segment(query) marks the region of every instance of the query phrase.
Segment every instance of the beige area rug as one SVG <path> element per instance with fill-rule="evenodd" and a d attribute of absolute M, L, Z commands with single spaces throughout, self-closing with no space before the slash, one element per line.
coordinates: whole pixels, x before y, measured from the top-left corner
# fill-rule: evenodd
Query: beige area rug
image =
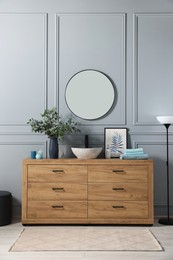
<path fill-rule="evenodd" d="M 91 226 L 83 227 L 74 226 L 66 227 L 37 227 L 28 227 L 23 230 L 17 240 L 11 248 L 10 251 L 14 252 L 33 251 L 163 251 L 163 249 L 159 243 L 149 229 L 145 228 L 129 227 L 95 227 Z"/>

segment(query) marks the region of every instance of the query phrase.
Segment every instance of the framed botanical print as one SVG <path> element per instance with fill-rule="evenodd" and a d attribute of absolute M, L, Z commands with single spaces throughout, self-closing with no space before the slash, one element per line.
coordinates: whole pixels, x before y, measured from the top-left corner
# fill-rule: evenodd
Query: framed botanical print
<path fill-rule="evenodd" d="M 127 147 L 127 128 L 105 128 L 104 131 L 104 138 L 105 156 L 107 151 L 109 152 L 109 157 L 113 158 L 116 157 L 120 157 L 120 155 L 124 153 L 124 152 Z"/>

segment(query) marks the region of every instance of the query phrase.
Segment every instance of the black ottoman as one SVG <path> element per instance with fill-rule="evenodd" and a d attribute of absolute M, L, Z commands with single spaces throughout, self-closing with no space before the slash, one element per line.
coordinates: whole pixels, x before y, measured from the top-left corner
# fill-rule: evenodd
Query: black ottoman
<path fill-rule="evenodd" d="M 0 226 L 2 226 L 7 225 L 11 223 L 12 215 L 12 196 L 10 192 L 6 191 L 0 191 Z"/>

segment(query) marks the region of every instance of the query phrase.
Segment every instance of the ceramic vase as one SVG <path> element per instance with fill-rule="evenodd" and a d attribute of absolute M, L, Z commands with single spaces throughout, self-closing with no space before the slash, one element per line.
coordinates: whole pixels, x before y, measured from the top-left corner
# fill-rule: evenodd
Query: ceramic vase
<path fill-rule="evenodd" d="M 57 159 L 59 155 L 58 142 L 58 138 L 56 138 L 50 137 L 49 146 L 49 158 L 53 159 Z"/>

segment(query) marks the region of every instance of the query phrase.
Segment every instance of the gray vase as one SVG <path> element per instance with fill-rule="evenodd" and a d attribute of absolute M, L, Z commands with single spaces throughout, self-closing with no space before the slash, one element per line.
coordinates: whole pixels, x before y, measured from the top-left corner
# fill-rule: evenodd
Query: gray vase
<path fill-rule="evenodd" d="M 57 159 L 59 156 L 58 140 L 58 138 L 56 138 L 50 137 L 49 146 L 49 158 L 53 159 Z"/>

